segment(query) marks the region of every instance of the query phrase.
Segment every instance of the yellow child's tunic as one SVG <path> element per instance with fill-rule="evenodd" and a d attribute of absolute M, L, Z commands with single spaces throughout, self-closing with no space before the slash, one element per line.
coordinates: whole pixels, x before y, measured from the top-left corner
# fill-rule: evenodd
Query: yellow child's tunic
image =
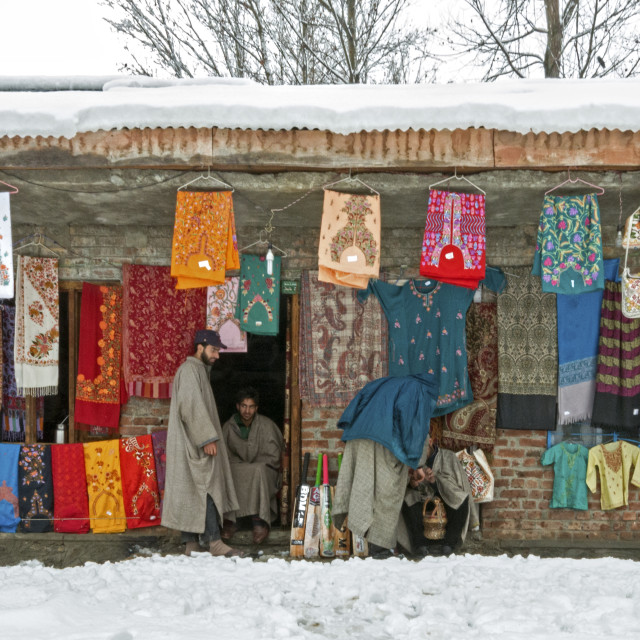
<path fill-rule="evenodd" d="M 83 443 L 84 451 L 90 518 L 90 525 L 93 533 L 112 533 L 126 531 L 126 519 L 123 503 L 122 483 L 120 473 L 119 438 L 113 440 Z"/>
<path fill-rule="evenodd" d="M 631 481 L 635 486 L 640 486 L 640 467 L 637 463 L 640 456 L 640 448 L 625 441 L 618 441 L 593 447 L 589 452 L 586 482 L 591 492 L 595 492 L 597 485 L 597 467 L 599 471 L 601 487 L 601 509 L 608 510 L 628 505 L 628 490 L 631 467 L 635 467 Z"/>

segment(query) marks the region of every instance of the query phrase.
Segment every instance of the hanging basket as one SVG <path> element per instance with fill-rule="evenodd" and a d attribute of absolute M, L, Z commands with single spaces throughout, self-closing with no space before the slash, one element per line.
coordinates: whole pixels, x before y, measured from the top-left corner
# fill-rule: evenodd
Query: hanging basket
<path fill-rule="evenodd" d="M 440 498 L 437 497 L 432 499 L 425 501 L 423 505 L 423 527 L 424 537 L 430 540 L 440 540 L 444 538 L 446 530 L 447 520 L 446 512 L 444 504 Z"/>

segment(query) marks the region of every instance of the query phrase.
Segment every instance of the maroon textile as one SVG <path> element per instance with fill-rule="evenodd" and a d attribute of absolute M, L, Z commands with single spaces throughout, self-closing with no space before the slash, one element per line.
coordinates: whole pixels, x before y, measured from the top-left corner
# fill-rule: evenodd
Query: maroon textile
<path fill-rule="evenodd" d="M 51 457 L 54 493 L 54 531 L 62 533 L 87 533 L 89 529 L 89 513 L 83 444 L 67 444 L 51 445 Z"/>

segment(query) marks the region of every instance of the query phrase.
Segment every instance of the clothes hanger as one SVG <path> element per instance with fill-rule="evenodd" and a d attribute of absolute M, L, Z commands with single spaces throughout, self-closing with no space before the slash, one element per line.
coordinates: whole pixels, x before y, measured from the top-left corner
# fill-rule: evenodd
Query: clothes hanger
<path fill-rule="evenodd" d="M 564 181 L 545 192 L 545 195 L 547 195 L 561 187 L 569 183 L 571 184 L 582 183 L 588 186 L 598 190 L 597 195 L 602 195 L 605 193 L 605 189 L 602 187 L 589 182 L 581 178 L 577 178 L 573 179 L 571 177 L 570 168 L 567 170 L 568 174 L 568 178 Z"/>
<path fill-rule="evenodd" d="M 235 190 L 232 186 L 225 182 L 217 178 L 211 174 L 210 166 L 208 169 L 207 174 L 202 174 L 179 187 L 178 186 L 178 191 L 183 189 L 188 186 L 193 184 L 200 180 L 208 181 L 206 180 L 212 181 L 224 187 L 224 190 L 228 190 L 233 193 Z"/>
<path fill-rule="evenodd" d="M 358 183 L 362 186 L 371 191 L 374 195 L 380 196 L 380 193 L 372 187 L 356 176 L 352 176 L 351 168 L 349 171 L 349 175 L 336 181 L 323 185 L 323 190 L 326 190 L 331 187 L 335 185 L 339 184 L 343 182 L 354 182 Z"/>
<path fill-rule="evenodd" d="M 43 241 L 45 238 L 49 241 L 58 244 L 54 241 L 41 234 L 32 234 L 17 241 L 13 244 L 13 252 L 17 253 L 26 248 L 32 246 L 40 248 L 54 256 L 60 258 L 60 249 L 57 250 L 47 246 Z M 16 246 L 25 240 L 31 240 L 23 245 Z"/>
<path fill-rule="evenodd" d="M 287 257 L 288 253 L 283 250 L 272 243 L 267 234 L 265 230 L 261 230 L 259 234 L 259 239 L 256 241 L 238 250 L 242 252 L 254 246 L 267 244 L 270 248 L 275 249 L 281 253 L 283 257 Z"/>
<path fill-rule="evenodd" d="M 449 181 L 450 179 L 462 180 L 468 183 L 472 187 L 476 189 L 486 196 L 486 192 L 481 188 L 470 180 L 464 176 L 458 176 L 457 171 L 457 167 L 454 167 L 454 173 L 453 175 L 440 180 L 428 186 L 430 190 L 434 187 Z"/>
<path fill-rule="evenodd" d="M 10 191 L 7 192 L 11 194 L 15 194 L 19 193 L 19 189 L 16 187 L 4 181 L 0 180 L 0 184 L 2 184 L 10 188 Z"/>

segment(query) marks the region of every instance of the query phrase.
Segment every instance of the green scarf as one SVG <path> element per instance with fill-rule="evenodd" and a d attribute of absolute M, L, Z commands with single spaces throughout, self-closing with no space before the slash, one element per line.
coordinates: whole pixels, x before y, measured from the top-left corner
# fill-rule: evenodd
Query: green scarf
<path fill-rule="evenodd" d="M 251 426 L 246 426 L 243 421 L 239 413 L 235 413 L 233 417 L 239 429 L 239 434 L 242 439 L 247 440 L 249 436 Z"/>

